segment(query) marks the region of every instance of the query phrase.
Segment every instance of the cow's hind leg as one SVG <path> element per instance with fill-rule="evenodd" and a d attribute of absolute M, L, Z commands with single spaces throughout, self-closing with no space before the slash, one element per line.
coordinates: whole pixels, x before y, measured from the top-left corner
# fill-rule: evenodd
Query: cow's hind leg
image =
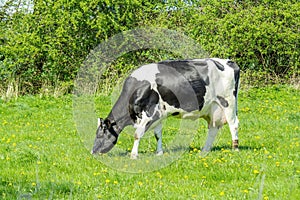
<path fill-rule="evenodd" d="M 229 126 L 232 138 L 232 148 L 237 151 L 239 150 L 238 147 L 238 128 L 239 122 L 236 112 L 237 114 L 236 108 L 231 108 L 229 107 L 224 110 L 227 122 Z"/>
<path fill-rule="evenodd" d="M 158 156 L 163 155 L 162 142 L 162 124 L 160 123 L 155 127 L 154 132 L 157 142 L 157 149 L 156 153 Z"/>
<path fill-rule="evenodd" d="M 205 144 L 203 148 L 202 147 L 202 152 L 204 152 L 205 153 L 210 151 L 212 147 L 214 141 L 219 129 L 218 127 L 213 127 L 213 126 L 209 128 L 207 139 Z"/>
<path fill-rule="evenodd" d="M 222 127 L 225 122 L 225 118 L 223 110 L 217 103 L 213 103 L 211 107 L 210 115 L 207 121 L 208 121 L 208 127 L 209 127 L 207 139 L 205 144 L 202 150 L 202 152 L 209 152 L 211 149 L 214 141 L 219 129 Z"/>

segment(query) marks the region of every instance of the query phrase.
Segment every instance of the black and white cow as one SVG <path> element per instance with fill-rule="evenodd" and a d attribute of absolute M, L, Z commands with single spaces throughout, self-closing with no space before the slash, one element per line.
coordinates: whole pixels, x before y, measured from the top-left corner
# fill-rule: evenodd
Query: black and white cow
<path fill-rule="evenodd" d="M 99 119 L 98 127 L 92 153 L 105 153 L 111 150 L 116 143 L 120 133 L 127 125 L 133 125 L 135 129 L 135 139 L 131 154 L 131 158 L 137 158 L 139 141 L 150 126 L 154 127 L 154 131 L 157 142 L 157 155 L 163 154 L 162 145 L 162 129 L 161 120 L 171 115 L 177 115 L 183 118 L 192 118 L 190 119 L 204 118 L 208 123 L 208 137 L 202 151 L 209 151 L 216 135 L 219 129 L 227 122 L 229 125 L 232 137 L 233 148 L 238 151 L 238 128 L 237 107 L 237 96 L 238 90 L 240 69 L 236 63 L 227 59 L 210 58 L 208 59 L 178 60 L 171 60 L 142 66 L 134 71 L 125 81 L 121 94 L 108 116 L 105 120 Z"/>

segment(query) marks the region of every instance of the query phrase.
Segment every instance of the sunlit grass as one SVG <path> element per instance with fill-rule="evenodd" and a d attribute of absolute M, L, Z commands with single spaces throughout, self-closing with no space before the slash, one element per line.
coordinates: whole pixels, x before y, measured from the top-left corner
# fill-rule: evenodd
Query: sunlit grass
<path fill-rule="evenodd" d="M 178 160 L 164 168 L 150 172 L 133 174 L 114 170 L 95 159 L 84 146 L 77 134 L 72 114 L 72 96 L 66 96 L 58 99 L 52 98 L 43 98 L 27 96 L 11 102 L 0 102 L 0 198 L 5 199 L 30 198 L 37 199 L 153 199 L 300 199 L 300 164 L 299 160 L 300 144 L 300 113 L 299 92 L 287 86 L 275 86 L 266 88 L 252 89 L 240 92 L 239 101 L 240 137 L 240 152 L 231 151 L 231 138 L 227 125 L 222 129 L 215 142 L 213 151 L 204 158 L 199 153 L 206 137 L 206 126 L 204 119 L 200 121 L 198 130 L 186 153 Z M 98 97 L 95 102 L 105 105 L 96 105 L 96 113 L 103 117 L 110 111 L 110 97 Z M 155 153 L 155 140 L 152 133 L 141 144 L 142 154 Z M 129 154 L 132 144 L 129 133 L 120 136 L 120 140 L 117 145 L 124 147 Z M 176 127 L 167 126 L 165 132 L 165 148 L 168 142 L 168 135 L 176 131 Z M 125 159 L 129 159 L 129 155 L 125 155 Z"/>

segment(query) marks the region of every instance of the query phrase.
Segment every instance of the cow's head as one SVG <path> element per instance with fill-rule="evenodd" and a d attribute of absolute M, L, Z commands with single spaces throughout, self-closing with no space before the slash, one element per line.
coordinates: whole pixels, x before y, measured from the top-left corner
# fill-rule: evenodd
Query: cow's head
<path fill-rule="evenodd" d="M 103 120 L 103 119 L 98 118 L 98 127 L 96 133 L 96 137 L 94 141 L 94 145 L 92 150 L 92 154 L 101 153 L 106 153 L 112 149 L 116 143 L 118 138 L 118 134 L 116 132 L 114 128 L 115 124 L 115 122 L 113 123 L 108 119 Z"/>

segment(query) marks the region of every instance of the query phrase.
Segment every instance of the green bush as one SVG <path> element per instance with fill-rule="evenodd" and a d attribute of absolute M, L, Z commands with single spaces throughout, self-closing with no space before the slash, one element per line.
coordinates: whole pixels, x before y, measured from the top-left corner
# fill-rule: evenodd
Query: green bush
<path fill-rule="evenodd" d="M 292 1 L 253 1 L 245 1 L 240 4 L 234 3 L 237 1 L 209 1 L 210 3 L 201 1 L 204 4 L 199 14 L 194 16 L 193 20 L 189 28 L 189 32 L 196 40 L 200 42 L 207 51 L 211 52 L 211 56 L 222 57 L 230 57 L 237 61 L 243 70 L 267 71 L 280 76 L 295 74 L 299 73 L 300 40 L 300 36 L 299 32 L 300 28 L 300 17 L 299 2 L 292 3 Z M 252 5 L 247 4 L 247 2 L 252 2 Z"/>
<path fill-rule="evenodd" d="M 21 94 L 32 93 L 42 93 L 49 90 L 53 93 L 58 90 L 66 92 L 70 92 L 79 67 L 91 50 L 104 40 L 120 32 L 143 26 L 153 26 L 167 28 L 183 32 L 201 44 L 204 49 L 214 57 L 233 58 L 244 70 L 267 73 L 277 77 L 299 77 L 300 33 L 300 3 L 295 0 L 261 0 L 251 1 L 221 0 L 166 1 L 150 0 L 125 0 L 90 0 L 84 1 L 74 0 L 70 1 L 58 0 L 36 0 L 33 9 L 28 10 L 13 1 L 8 1 L 4 6 L 0 7 L 0 79 L 1 83 L 0 90 L 2 96 L 9 93 Z M 176 56 L 156 50 L 137 52 L 123 56 L 108 71 L 115 71 L 116 77 L 125 74 L 124 65 L 128 65 L 127 69 L 138 64 L 163 59 L 176 58 Z M 107 75 L 102 78 L 115 78 Z"/>

